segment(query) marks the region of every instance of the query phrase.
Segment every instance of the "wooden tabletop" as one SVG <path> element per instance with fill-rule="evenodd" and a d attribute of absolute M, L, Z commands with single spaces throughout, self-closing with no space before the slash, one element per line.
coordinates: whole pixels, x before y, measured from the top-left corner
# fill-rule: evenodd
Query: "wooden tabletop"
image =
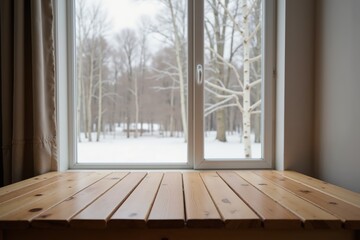
<path fill-rule="evenodd" d="M 53 228 L 99 229 L 112 228 L 221 228 L 235 229 L 254 228 L 277 229 L 344 229 L 360 230 L 360 194 L 356 193 L 295 172 L 287 171 L 258 171 L 220 171 L 182 172 L 109 172 L 105 171 L 93 172 L 83 172 L 47 173 L 0 189 L 0 229 Z"/>

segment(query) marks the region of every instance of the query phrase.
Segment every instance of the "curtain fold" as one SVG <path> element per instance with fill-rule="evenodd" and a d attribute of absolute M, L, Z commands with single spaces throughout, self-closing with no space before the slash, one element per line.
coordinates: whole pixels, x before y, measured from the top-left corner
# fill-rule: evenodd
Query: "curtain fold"
<path fill-rule="evenodd" d="M 53 25 L 53 0 L 1 0 L 1 74 L 1 129 L 2 137 L 1 141 L 2 149 L 1 155 L 2 179 L 4 185 L 57 169 L 56 129 L 55 74 Z"/>

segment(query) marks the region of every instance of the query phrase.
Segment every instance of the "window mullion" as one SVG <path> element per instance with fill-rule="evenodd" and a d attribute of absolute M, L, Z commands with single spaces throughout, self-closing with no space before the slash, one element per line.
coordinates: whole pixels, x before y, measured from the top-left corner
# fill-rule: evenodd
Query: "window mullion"
<path fill-rule="evenodd" d="M 203 99 L 204 89 L 204 81 L 198 82 L 196 74 L 196 66 L 201 65 L 204 73 L 204 8 L 204 1 L 194 0 L 194 30 L 193 34 L 194 34 L 193 44 L 194 48 L 193 55 L 194 62 L 191 67 L 193 75 L 192 77 L 193 81 L 194 93 L 194 104 L 193 102 L 194 110 L 194 156 L 194 168 L 199 168 L 204 159 L 204 120 L 203 115 L 204 103 Z"/>

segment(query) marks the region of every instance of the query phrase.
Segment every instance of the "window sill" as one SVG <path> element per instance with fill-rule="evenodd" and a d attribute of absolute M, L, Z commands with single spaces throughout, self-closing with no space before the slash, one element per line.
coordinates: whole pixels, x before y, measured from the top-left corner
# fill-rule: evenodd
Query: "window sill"
<path fill-rule="evenodd" d="M 330 184 L 291 171 L 194 171 L 182 172 L 112 171 L 70 171 L 63 173 L 53 172 L 20 182 L 0 189 L 1 214 L 0 219 L 0 228 L 4 232 L 15 234 L 15 229 L 23 229 L 33 233 L 41 232 L 45 229 L 66 229 L 65 232 L 106 229 L 110 232 L 135 229 L 178 229 L 177 234 L 182 231 L 187 232 L 194 229 L 212 228 L 225 231 L 229 229 L 250 229 L 261 232 L 272 230 L 280 231 L 302 231 L 306 229 L 321 231 L 330 229 L 332 233 L 339 231 L 345 234 L 360 229 L 360 195 Z"/>

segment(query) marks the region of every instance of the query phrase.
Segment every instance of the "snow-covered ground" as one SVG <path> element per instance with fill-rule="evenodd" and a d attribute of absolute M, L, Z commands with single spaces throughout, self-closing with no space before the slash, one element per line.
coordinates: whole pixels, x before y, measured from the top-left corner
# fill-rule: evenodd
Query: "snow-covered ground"
<path fill-rule="evenodd" d="M 101 142 L 91 142 L 83 141 L 78 144 L 78 162 L 81 163 L 165 163 L 169 162 L 174 163 L 183 163 L 187 161 L 187 146 L 183 138 L 156 136 L 144 136 L 137 138 L 126 138 L 124 135 L 115 137 L 110 134 L 101 138 Z M 242 158 L 244 157 L 243 145 L 240 141 L 239 135 L 227 135 L 227 142 L 225 143 L 215 140 L 215 132 L 208 132 L 205 141 L 205 158 L 227 159 Z M 261 158 L 261 143 L 252 143 L 252 158 Z M 94 139 L 96 139 L 94 134 Z"/>

